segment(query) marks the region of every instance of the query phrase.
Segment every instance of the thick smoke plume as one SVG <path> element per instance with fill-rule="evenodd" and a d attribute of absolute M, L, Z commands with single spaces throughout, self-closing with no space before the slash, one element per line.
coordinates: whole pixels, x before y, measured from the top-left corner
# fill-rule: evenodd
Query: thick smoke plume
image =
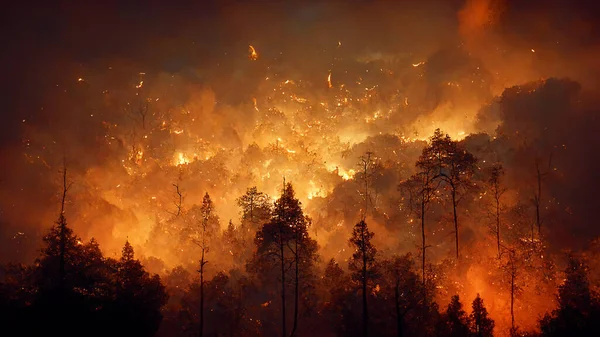
<path fill-rule="evenodd" d="M 80 4 L 51 7 L 45 4 L 30 12 L 18 6 L 10 8 L 3 32 L 12 43 L 3 58 L 9 73 L 2 86 L 5 95 L 0 154 L 5 171 L 0 180 L 0 256 L 5 260 L 32 261 L 44 233 L 58 216 L 61 166 L 65 157 L 73 184 L 67 207 L 68 222 L 83 239 L 96 238 L 107 255 L 116 254 L 127 238 L 159 273 L 180 264 L 191 265 L 196 259 L 192 252 L 173 252 L 171 243 L 156 239 L 157 227 L 170 221 L 179 204 L 175 184 L 182 190 L 182 207 L 192 209 L 208 191 L 214 201 L 223 229 L 240 221 L 236 199 L 252 185 L 276 199 L 284 178 L 293 185 L 312 223 L 311 232 L 319 243 L 322 260 L 349 258 L 347 240 L 361 210 L 359 157 L 371 150 L 380 166 L 373 183 L 373 209 L 368 218 L 376 235 L 374 240 L 384 253 L 416 251 L 415 225 L 404 207 L 399 183 L 415 172 L 415 162 L 436 127 L 458 140 L 479 158 L 481 176 L 496 160 L 505 164 L 508 206 L 530 203 L 535 183 L 536 166 L 547 172 L 543 194 L 544 229 L 553 251 L 582 248 L 600 232 L 595 224 L 595 206 L 599 203 L 595 153 L 600 149 L 598 111 L 598 25 L 592 18 L 597 11 L 589 1 L 507 1 L 494 0 L 440 1 L 374 1 L 289 3 L 203 2 L 174 9 L 156 5 Z M 485 216 L 474 214 L 486 197 L 465 201 L 464 230 L 466 255 L 494 248 L 483 243 L 488 232 Z M 453 252 L 447 216 L 441 209 L 431 220 L 437 230 L 431 257 L 438 262 Z M 464 274 L 474 280 L 468 293 L 491 291 L 478 277 L 481 267 L 475 262 Z M 231 266 L 230 257 L 222 257 L 222 270 Z"/>

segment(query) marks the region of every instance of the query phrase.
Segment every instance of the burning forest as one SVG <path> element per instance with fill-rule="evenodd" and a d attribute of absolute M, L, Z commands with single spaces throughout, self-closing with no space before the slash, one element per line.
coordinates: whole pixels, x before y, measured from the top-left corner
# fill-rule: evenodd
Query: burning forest
<path fill-rule="evenodd" d="M 8 48 L 2 59 L 7 71 L 2 88 L 5 96 L 0 152 L 5 172 L 0 178 L 0 329 L 3 335 L 244 336 L 593 336 L 600 334 L 600 231 L 596 225 L 599 179 L 594 168 L 600 141 L 599 31 L 596 5 L 585 1 L 436 0 L 421 1 L 386 1 L 246 3 L 209 1 L 172 7 L 156 4 L 49 4 L 9 6 L 3 25 Z"/>

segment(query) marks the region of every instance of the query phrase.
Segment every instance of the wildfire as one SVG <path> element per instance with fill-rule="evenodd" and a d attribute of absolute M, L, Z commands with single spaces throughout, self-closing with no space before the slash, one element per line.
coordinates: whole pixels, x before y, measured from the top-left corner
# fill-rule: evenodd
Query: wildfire
<path fill-rule="evenodd" d="M 191 161 L 184 153 L 180 152 L 176 155 L 175 162 L 175 166 L 186 165 L 190 163 Z"/>
<path fill-rule="evenodd" d="M 258 55 L 255 49 L 252 45 L 249 45 L 249 59 L 252 60 L 256 60 L 258 59 Z"/>
<path fill-rule="evenodd" d="M 137 152 L 136 155 L 135 159 L 138 163 L 142 161 L 144 153 L 141 150 Z"/>

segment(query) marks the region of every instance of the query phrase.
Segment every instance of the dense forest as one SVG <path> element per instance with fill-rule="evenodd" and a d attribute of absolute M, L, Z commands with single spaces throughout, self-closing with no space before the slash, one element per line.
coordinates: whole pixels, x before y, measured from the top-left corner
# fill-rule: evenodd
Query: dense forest
<path fill-rule="evenodd" d="M 3 44 L 0 112 L 0 335 L 5 336 L 372 336 L 511 336 L 600 336 L 600 228 L 597 224 L 600 179 L 596 154 L 600 152 L 600 5 L 587 0 L 257 1 L 184 1 L 175 6 L 162 1 L 61 1 L 32 4 L 15 1 L 4 8 L 0 25 Z"/>
<path fill-rule="evenodd" d="M 372 240 L 377 234 L 369 228 L 368 221 L 377 210 L 373 205 L 373 186 L 385 168 L 370 151 L 359 158 L 354 179 L 363 204 L 347 244 L 352 253 L 348 261 L 320 261 L 319 246 L 309 232 L 312 220 L 306 215 L 291 182 L 283 181 L 280 194 L 274 202 L 254 186 L 236 200 L 241 214 L 238 224 L 231 222 L 222 232 L 211 196 L 206 192 L 201 204 L 185 209 L 179 199 L 168 226 L 181 245 L 190 244 L 197 247 L 197 269 L 192 272 L 180 265 L 161 276 L 150 273 L 136 257 L 132 245 L 126 240 L 119 258 L 104 257 L 95 238 L 84 243 L 68 225 L 64 202 L 70 187 L 66 163 L 63 169 L 63 197 L 58 220 L 45 236 L 43 249 L 33 264 L 5 264 L 1 269 L 0 304 L 3 330 L 11 335 L 170 336 L 364 336 L 495 336 L 495 321 L 486 308 L 486 301 L 478 293 L 475 298 L 460 297 L 460 282 L 445 280 L 463 277 L 462 265 L 476 263 L 477 257 L 462 256 L 459 211 L 462 198 L 485 195 L 492 221 L 488 227 L 488 243 L 496 253 L 484 262 L 488 267 L 487 278 L 496 291 L 492 296 L 505 296 L 510 305 L 510 328 L 496 335 L 527 336 L 597 336 L 600 331 L 600 298 L 594 289 L 599 285 L 590 283 L 586 255 L 571 253 L 565 255 L 566 267 L 560 271 L 544 255 L 548 254 L 536 198 L 529 209 L 533 214 L 518 214 L 529 219 L 510 226 L 503 223 L 508 211 L 503 205 L 504 184 L 502 162 L 495 162 L 482 169 L 477 159 L 461 142 L 455 141 L 438 129 L 427 143 L 416 164 L 417 173 L 397 184 L 402 197 L 401 207 L 408 208 L 420 228 L 420 244 L 414 253 L 381 252 Z M 443 263 L 430 263 L 426 253 L 434 247 L 429 244 L 428 215 L 436 207 L 449 211 L 455 250 Z M 521 330 L 513 306 L 520 305 L 525 291 L 536 291 L 531 283 L 556 295 L 554 307 L 539 319 L 537 330 Z M 221 255 L 231 255 L 233 268 L 225 272 L 213 259 L 222 259 Z M 445 296 L 450 298 L 443 307 L 436 301 Z"/>

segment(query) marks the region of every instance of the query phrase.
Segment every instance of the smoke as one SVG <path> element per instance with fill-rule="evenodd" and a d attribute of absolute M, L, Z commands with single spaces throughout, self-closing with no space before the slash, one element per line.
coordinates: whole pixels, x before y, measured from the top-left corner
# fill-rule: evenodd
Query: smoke
<path fill-rule="evenodd" d="M 594 206 L 597 202 L 594 154 L 600 146 L 597 139 L 598 24 L 593 20 L 594 6 L 585 1 L 524 2 L 491 0 L 443 1 L 421 1 L 273 4 L 203 2 L 175 9 L 156 6 L 80 4 L 28 12 L 15 5 L 2 30 L 14 44 L 1 58 L 10 70 L 2 86 L 6 116 L 0 134 L 0 154 L 4 168 L 0 192 L 0 255 L 6 260 L 32 261 L 43 236 L 58 215 L 61 165 L 66 156 L 72 186 L 68 197 L 67 220 L 84 240 L 95 236 L 108 256 L 116 255 L 127 238 L 142 256 L 160 259 L 165 268 L 194 260 L 193 254 L 172 252 L 173 243 L 152 243 L 156 224 L 168 222 L 176 205 L 175 183 L 183 189 L 183 207 L 190 209 L 209 191 L 224 228 L 229 220 L 239 223 L 239 210 L 234 201 L 251 185 L 276 198 L 284 177 L 293 183 L 307 213 L 313 220 L 312 233 L 319 243 L 322 258 L 348 259 L 347 237 L 363 206 L 358 157 L 372 150 L 379 165 L 372 186 L 373 198 L 368 222 L 376 234 L 375 242 L 385 254 L 416 250 L 418 226 L 405 207 L 397 185 L 416 171 L 414 165 L 427 139 L 437 127 L 459 140 L 480 159 L 482 170 L 499 159 L 506 165 L 507 205 L 531 204 L 537 166 L 546 174 L 543 187 L 543 227 L 553 250 L 580 248 L 596 235 Z M 488 241 L 487 219 L 477 214 L 486 198 L 465 199 L 461 213 L 465 255 L 483 251 L 494 253 Z M 431 261 L 440 261 L 453 252 L 452 234 L 445 208 L 437 204 L 431 213 Z M 481 275 L 482 265 L 474 261 L 465 275 Z M 248 59 L 249 44 L 257 50 L 258 60 Z M 468 291 L 485 291 L 481 278 Z"/>

